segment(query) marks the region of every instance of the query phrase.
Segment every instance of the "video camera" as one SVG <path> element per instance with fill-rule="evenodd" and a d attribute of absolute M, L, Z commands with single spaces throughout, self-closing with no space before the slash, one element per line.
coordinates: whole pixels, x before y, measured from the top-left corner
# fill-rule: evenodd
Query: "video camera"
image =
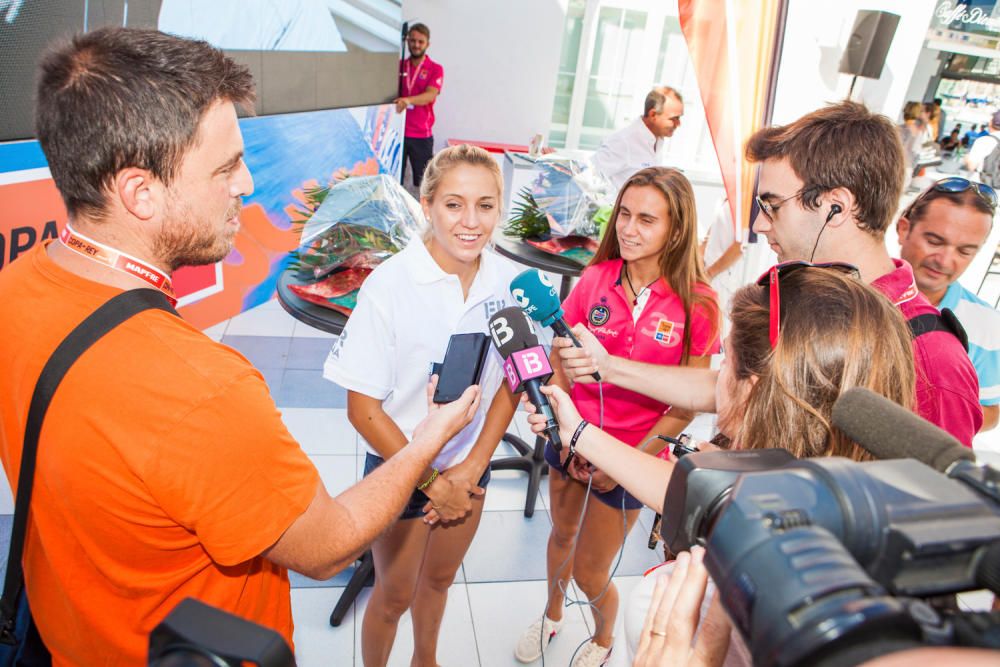
<path fill-rule="evenodd" d="M 155 667 L 240 667 L 248 663 L 262 667 L 294 667 L 295 660 L 291 650 L 280 634 L 273 630 L 241 618 L 191 598 L 187 598 L 177 605 L 150 634 L 148 665 Z"/>
<path fill-rule="evenodd" d="M 665 495 L 662 538 L 675 553 L 699 544 L 706 547 L 705 563 L 720 592 L 724 607 L 751 650 L 755 666 L 853 665 L 889 652 L 930 644 L 1000 648 L 1000 614 L 939 613 L 925 598 L 985 588 L 1000 594 L 1000 471 L 973 463 L 970 451 L 944 432 L 889 401 L 863 389 L 850 390 L 834 409 L 834 423 L 856 442 L 882 460 L 905 456 L 918 458 L 857 463 L 843 458 L 797 460 L 784 450 L 696 452 L 678 460 Z"/>

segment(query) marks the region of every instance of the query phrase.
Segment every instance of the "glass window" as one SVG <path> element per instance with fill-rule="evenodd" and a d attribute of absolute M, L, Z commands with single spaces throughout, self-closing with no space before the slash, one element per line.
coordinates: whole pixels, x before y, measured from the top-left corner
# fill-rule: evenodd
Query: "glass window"
<path fill-rule="evenodd" d="M 553 127 L 568 124 L 581 43 L 586 0 L 571 0 L 568 7 L 563 39 L 552 117 Z M 565 131 L 562 138 L 565 140 Z"/>
<path fill-rule="evenodd" d="M 678 19 L 676 7 L 658 0 L 570 0 L 568 9 L 550 128 L 549 144 L 558 148 L 596 150 L 607 135 L 627 125 L 641 115 L 646 95 L 654 85 L 669 85 L 680 91 L 686 104 L 682 124 L 667 144 L 668 161 L 673 165 L 702 173 L 714 180 L 719 179 L 719 170 L 696 79 Z M 581 67 L 581 56 L 590 55 Z"/>
<path fill-rule="evenodd" d="M 645 12 L 632 10 L 628 11 L 611 7 L 603 7 L 600 11 L 585 101 L 582 129 L 594 128 L 611 131 L 626 124 L 641 113 L 641 107 L 632 108 L 635 95 L 636 82 L 634 76 L 641 59 L 647 16 Z"/>

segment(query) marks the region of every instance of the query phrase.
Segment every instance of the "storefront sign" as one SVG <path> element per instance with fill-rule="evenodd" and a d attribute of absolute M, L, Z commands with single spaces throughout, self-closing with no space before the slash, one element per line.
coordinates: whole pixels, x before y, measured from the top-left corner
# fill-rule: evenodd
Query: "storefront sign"
<path fill-rule="evenodd" d="M 945 0 L 936 8 L 935 15 L 944 26 L 957 22 L 965 24 L 980 26 L 992 32 L 1000 32 L 1000 17 L 995 17 L 978 7 L 970 8 L 966 5 L 956 4 L 950 0 Z"/>

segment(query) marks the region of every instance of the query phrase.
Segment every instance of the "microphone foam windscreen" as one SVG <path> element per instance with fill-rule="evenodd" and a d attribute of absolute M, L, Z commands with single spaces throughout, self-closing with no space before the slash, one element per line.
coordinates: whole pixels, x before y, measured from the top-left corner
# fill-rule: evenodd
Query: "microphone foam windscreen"
<path fill-rule="evenodd" d="M 539 345 L 538 339 L 531 322 L 520 308 L 511 306 L 500 310 L 489 320 L 489 327 L 491 339 L 501 355 L 504 359 L 508 358 L 512 352 Z"/>
<path fill-rule="evenodd" d="M 521 273 L 513 279 L 510 285 L 510 291 L 515 300 L 532 319 L 543 322 L 552 317 L 558 318 L 562 316 L 561 302 L 554 286 L 536 269 L 530 269 Z"/>
<path fill-rule="evenodd" d="M 832 416 L 833 423 L 852 439 L 878 459 L 913 458 L 943 473 L 951 464 L 960 459 L 975 460 L 973 452 L 964 446 L 950 434 L 884 397 L 864 388 L 854 387 L 843 394 L 834 405 Z"/>

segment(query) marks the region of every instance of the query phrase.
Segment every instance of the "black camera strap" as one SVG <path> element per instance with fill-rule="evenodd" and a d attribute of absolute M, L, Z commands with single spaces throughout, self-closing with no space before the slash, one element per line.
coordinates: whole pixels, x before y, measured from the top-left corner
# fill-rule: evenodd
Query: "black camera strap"
<path fill-rule="evenodd" d="M 158 309 L 177 314 L 162 292 L 152 289 L 144 288 L 125 291 L 107 301 L 75 328 L 58 346 L 45 365 L 35 385 L 26 422 L 17 488 L 13 526 L 3 591 L 0 601 L 0 634 L 8 635 L 13 633 L 16 610 L 23 583 L 23 567 L 22 560 L 29 508 L 33 487 L 39 437 L 46 412 L 55 392 L 65 375 L 79 357 L 101 338 L 120 324 L 144 310 Z"/>
<path fill-rule="evenodd" d="M 968 336 L 963 326 L 953 312 L 947 308 L 943 308 L 939 313 L 928 313 L 916 316 L 907 321 L 912 337 L 916 338 L 924 334 L 934 331 L 942 331 L 950 333 L 956 337 L 967 353 L 969 349 Z"/>

